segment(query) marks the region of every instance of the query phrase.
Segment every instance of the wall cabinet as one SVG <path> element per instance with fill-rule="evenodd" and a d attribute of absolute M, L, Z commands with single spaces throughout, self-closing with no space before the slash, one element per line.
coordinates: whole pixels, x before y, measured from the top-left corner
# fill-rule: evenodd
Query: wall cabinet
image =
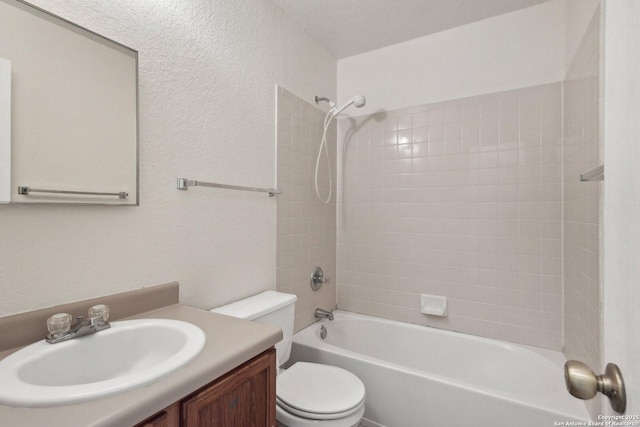
<path fill-rule="evenodd" d="M 272 348 L 247 362 L 169 407 L 134 427 L 276 427 L 276 389 L 276 350 Z"/>

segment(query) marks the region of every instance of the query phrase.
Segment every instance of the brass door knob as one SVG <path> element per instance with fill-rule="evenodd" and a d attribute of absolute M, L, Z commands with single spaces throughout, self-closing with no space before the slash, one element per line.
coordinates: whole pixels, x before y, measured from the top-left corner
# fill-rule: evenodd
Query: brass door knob
<path fill-rule="evenodd" d="M 607 364 L 604 374 L 596 376 L 594 372 L 585 364 L 576 360 L 571 360 L 565 363 L 565 380 L 567 389 L 572 396 L 585 400 L 592 399 L 599 391 L 609 397 L 612 408 L 617 412 L 624 413 L 626 406 L 626 395 L 623 378 L 618 366 L 612 363 Z"/>

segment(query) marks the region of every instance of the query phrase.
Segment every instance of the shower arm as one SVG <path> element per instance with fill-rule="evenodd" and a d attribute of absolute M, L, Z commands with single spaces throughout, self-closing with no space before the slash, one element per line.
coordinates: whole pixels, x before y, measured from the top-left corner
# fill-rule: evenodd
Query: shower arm
<path fill-rule="evenodd" d="M 326 97 L 318 97 L 317 94 L 314 98 L 314 99 L 316 106 L 319 102 L 323 101 L 328 103 L 330 108 L 329 112 L 335 115 L 336 108 L 336 104 L 330 99 Z"/>
<path fill-rule="evenodd" d="M 333 103 L 329 98 L 325 97 L 321 97 L 315 96 L 314 98 L 315 104 L 317 104 L 322 101 L 326 102 L 330 104 L 334 104 Z"/>

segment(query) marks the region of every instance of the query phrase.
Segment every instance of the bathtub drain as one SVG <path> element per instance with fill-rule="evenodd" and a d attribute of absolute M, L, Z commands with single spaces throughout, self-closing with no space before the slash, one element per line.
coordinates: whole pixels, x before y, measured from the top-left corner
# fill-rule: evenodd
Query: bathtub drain
<path fill-rule="evenodd" d="M 327 335 L 327 331 L 325 327 L 323 326 L 321 326 L 320 331 L 320 335 L 321 339 L 325 339 Z"/>

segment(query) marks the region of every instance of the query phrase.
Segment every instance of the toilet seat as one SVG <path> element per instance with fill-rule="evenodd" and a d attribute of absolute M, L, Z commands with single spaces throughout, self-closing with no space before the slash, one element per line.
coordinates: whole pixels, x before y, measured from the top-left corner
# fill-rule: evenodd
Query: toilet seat
<path fill-rule="evenodd" d="M 343 369 L 334 366 L 304 362 L 297 362 L 277 377 L 276 396 L 277 403 L 283 410 L 300 417 L 316 420 L 331 420 L 347 417 L 361 410 L 364 404 L 365 396 L 364 384 L 357 376 Z"/>

